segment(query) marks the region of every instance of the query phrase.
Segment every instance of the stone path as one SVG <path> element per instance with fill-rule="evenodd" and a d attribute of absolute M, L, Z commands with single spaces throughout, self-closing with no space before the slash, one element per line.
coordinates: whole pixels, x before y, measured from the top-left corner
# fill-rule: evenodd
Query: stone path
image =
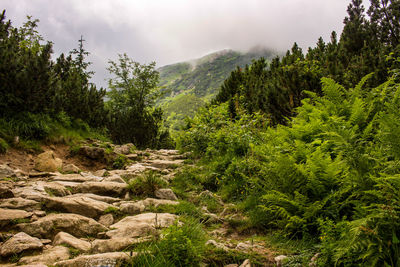
<path fill-rule="evenodd" d="M 113 265 L 128 261 L 135 253 L 124 250 L 133 244 L 145 241 L 162 229 L 171 225 L 177 220 L 178 216 L 173 214 L 147 212 L 148 208 L 166 204 L 174 205 L 179 203 L 173 191 L 166 188 L 154 192 L 155 198 L 146 198 L 134 201 L 128 182 L 149 170 L 159 172 L 168 183 L 185 158 L 175 150 L 164 150 L 152 151 L 148 150 L 126 155 L 137 161 L 123 170 L 85 172 L 66 174 L 48 172 L 44 173 L 26 174 L 11 169 L 5 165 L 0 166 L 0 214 L 0 266 L 82 266 Z M 72 165 L 69 170 L 75 171 Z"/>

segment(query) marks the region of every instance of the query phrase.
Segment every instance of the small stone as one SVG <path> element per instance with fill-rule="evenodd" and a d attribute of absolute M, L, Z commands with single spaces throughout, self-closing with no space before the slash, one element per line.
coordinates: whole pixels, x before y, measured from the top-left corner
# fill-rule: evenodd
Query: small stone
<path fill-rule="evenodd" d="M 282 266 L 283 262 L 288 258 L 286 255 L 278 255 L 280 256 L 276 256 L 274 259 L 278 267 Z"/>
<path fill-rule="evenodd" d="M 94 172 L 93 171 L 93 175 L 101 177 L 104 177 L 107 172 L 107 170 L 103 169 L 99 170 L 98 170 Z"/>
<path fill-rule="evenodd" d="M 0 202 L 0 208 L 17 209 L 22 209 L 26 211 L 31 211 L 35 209 L 39 209 L 40 207 L 40 203 L 36 201 L 22 198 L 18 197 L 20 198 L 11 198 L 5 199 Z"/>
<path fill-rule="evenodd" d="M 241 242 L 237 244 L 236 249 L 239 250 L 246 251 L 252 249 L 252 246 L 250 244 L 246 244 L 246 243 Z"/>
<path fill-rule="evenodd" d="M 222 250 L 227 251 L 229 250 L 224 244 L 216 242 L 215 240 L 208 240 L 206 243 L 206 245 L 210 245 Z"/>
<path fill-rule="evenodd" d="M 113 175 L 111 176 L 105 177 L 103 180 L 103 182 L 115 182 L 125 184 L 127 183 L 118 175 Z"/>
<path fill-rule="evenodd" d="M 155 195 L 157 198 L 171 200 L 176 200 L 178 199 L 174 193 L 171 189 L 159 189 L 155 191 Z"/>
<path fill-rule="evenodd" d="M 17 254 L 27 250 L 34 250 L 41 249 L 43 246 L 42 242 L 37 238 L 32 237 L 23 232 L 20 232 L 5 242 L 1 247 L 0 251 L 0 255 L 4 257 L 11 255 Z"/>
<path fill-rule="evenodd" d="M 72 173 L 79 173 L 80 171 L 80 170 L 76 165 L 72 164 L 65 164 L 67 165 L 63 165 L 62 170 L 63 172 Z"/>
<path fill-rule="evenodd" d="M 114 219 L 112 214 L 105 214 L 107 215 L 103 215 L 99 218 L 98 222 L 103 225 L 107 227 L 108 227 L 114 223 Z"/>
<path fill-rule="evenodd" d="M 249 259 L 247 259 L 238 267 L 251 267 L 251 263 Z"/>

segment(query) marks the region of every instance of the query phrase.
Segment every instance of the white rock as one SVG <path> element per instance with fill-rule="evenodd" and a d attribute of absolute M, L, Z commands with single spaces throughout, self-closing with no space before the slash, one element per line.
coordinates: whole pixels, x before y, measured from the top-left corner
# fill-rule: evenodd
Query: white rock
<path fill-rule="evenodd" d="M 98 254 L 90 255 L 82 255 L 70 260 L 61 261 L 56 263 L 55 266 L 64 267 L 73 267 L 96 266 L 121 266 L 119 265 L 130 260 L 130 256 L 128 253 L 120 252 L 111 252 L 109 253 Z M 132 256 L 136 256 L 136 253 L 133 253 Z"/>
<path fill-rule="evenodd" d="M 8 240 L 1 246 L 0 251 L 0 255 L 4 257 L 11 255 L 17 254 L 27 250 L 34 250 L 41 249 L 43 246 L 42 242 L 37 238 L 33 237 L 32 237 L 23 232 L 19 232 L 21 233 L 18 233 Z"/>
<path fill-rule="evenodd" d="M 169 200 L 176 200 L 178 199 L 174 193 L 171 189 L 159 189 L 155 191 L 155 195 L 157 198 Z"/>
<path fill-rule="evenodd" d="M 64 232 L 60 232 L 54 237 L 53 244 L 56 245 L 67 245 L 74 248 L 79 250 L 85 252 L 89 251 L 91 249 L 91 245 L 89 242 L 79 239 L 75 237 L 70 234 Z"/>
<path fill-rule="evenodd" d="M 64 260 L 69 259 L 70 255 L 69 249 L 67 247 L 61 246 L 56 246 L 48 249 L 43 250 L 43 253 L 39 255 L 35 256 L 26 256 L 21 258 L 18 263 L 21 264 L 27 264 L 31 265 L 34 264 L 38 264 L 53 265 L 55 262 Z"/>

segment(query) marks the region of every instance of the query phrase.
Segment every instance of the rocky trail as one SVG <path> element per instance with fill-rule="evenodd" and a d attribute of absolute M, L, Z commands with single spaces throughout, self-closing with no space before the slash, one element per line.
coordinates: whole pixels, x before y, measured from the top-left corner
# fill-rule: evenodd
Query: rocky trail
<path fill-rule="evenodd" d="M 164 205 L 178 205 L 180 200 L 168 186 L 154 191 L 151 197 L 141 197 L 133 194 L 134 190 L 129 185 L 132 180 L 149 171 L 157 172 L 167 185 L 184 163 L 185 155 L 180 154 L 175 150 L 161 150 L 131 151 L 122 147 L 119 152 L 133 161 L 124 169 L 110 170 L 84 171 L 72 164 L 63 164 L 61 159 L 56 158 L 50 150 L 39 155 L 35 161 L 35 168 L 43 171 L 32 170 L 28 172 L 12 168 L 5 164 L 0 166 L 0 266 L 119 266 L 130 263 L 136 252 L 132 251 L 133 245 L 148 241 L 161 230 L 174 224 L 180 217 L 174 214 L 154 212 L 154 208 Z M 222 243 L 211 238 L 206 244 L 225 250 L 238 250 L 243 251 L 260 248 L 261 253 L 266 253 L 260 245 L 248 242 Z M 86 147 L 85 156 L 94 159 L 104 157 L 103 152 L 95 147 Z M 223 220 L 222 215 L 213 214 L 203 208 L 204 213 L 214 220 Z M 210 235 L 218 236 L 223 235 L 224 229 L 216 229 Z M 249 260 L 239 266 L 250 266 Z M 240 265 L 231 263 L 230 267 Z M 50 171 L 55 169 L 63 171 Z"/>

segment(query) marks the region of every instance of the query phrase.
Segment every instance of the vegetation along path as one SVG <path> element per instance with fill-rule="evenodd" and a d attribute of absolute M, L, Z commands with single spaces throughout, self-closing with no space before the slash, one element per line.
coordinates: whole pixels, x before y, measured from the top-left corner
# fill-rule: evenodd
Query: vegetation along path
<path fill-rule="evenodd" d="M 11 167 L 18 163 L 18 157 L 0 166 L 0 253 L 1 259 L 0 266 L 98 266 L 102 264 L 112 266 L 158 266 L 166 263 L 171 265 L 238 266 L 250 266 L 250 259 L 255 265 L 274 266 L 274 261 L 271 251 L 266 250 L 263 242 L 235 232 L 227 222 L 242 219 L 234 205 L 226 205 L 216 194 L 206 191 L 197 193 L 189 187 L 183 190 L 179 180 L 175 181 L 174 176 L 183 177 L 186 168 L 193 161 L 187 158 L 191 154 L 181 154 L 175 150 L 152 150 L 138 151 L 131 145 L 116 146 L 108 144 L 113 150 L 112 154 L 128 159 L 128 164 L 122 169 L 85 171 L 63 159 L 57 158 L 53 152 L 59 149 L 54 146 L 50 149 L 32 158 L 33 163 L 28 166 Z M 105 150 L 99 142 L 80 147 L 79 152 L 81 160 L 95 160 L 101 162 Z M 10 158 L 3 155 L 2 160 Z"/>

